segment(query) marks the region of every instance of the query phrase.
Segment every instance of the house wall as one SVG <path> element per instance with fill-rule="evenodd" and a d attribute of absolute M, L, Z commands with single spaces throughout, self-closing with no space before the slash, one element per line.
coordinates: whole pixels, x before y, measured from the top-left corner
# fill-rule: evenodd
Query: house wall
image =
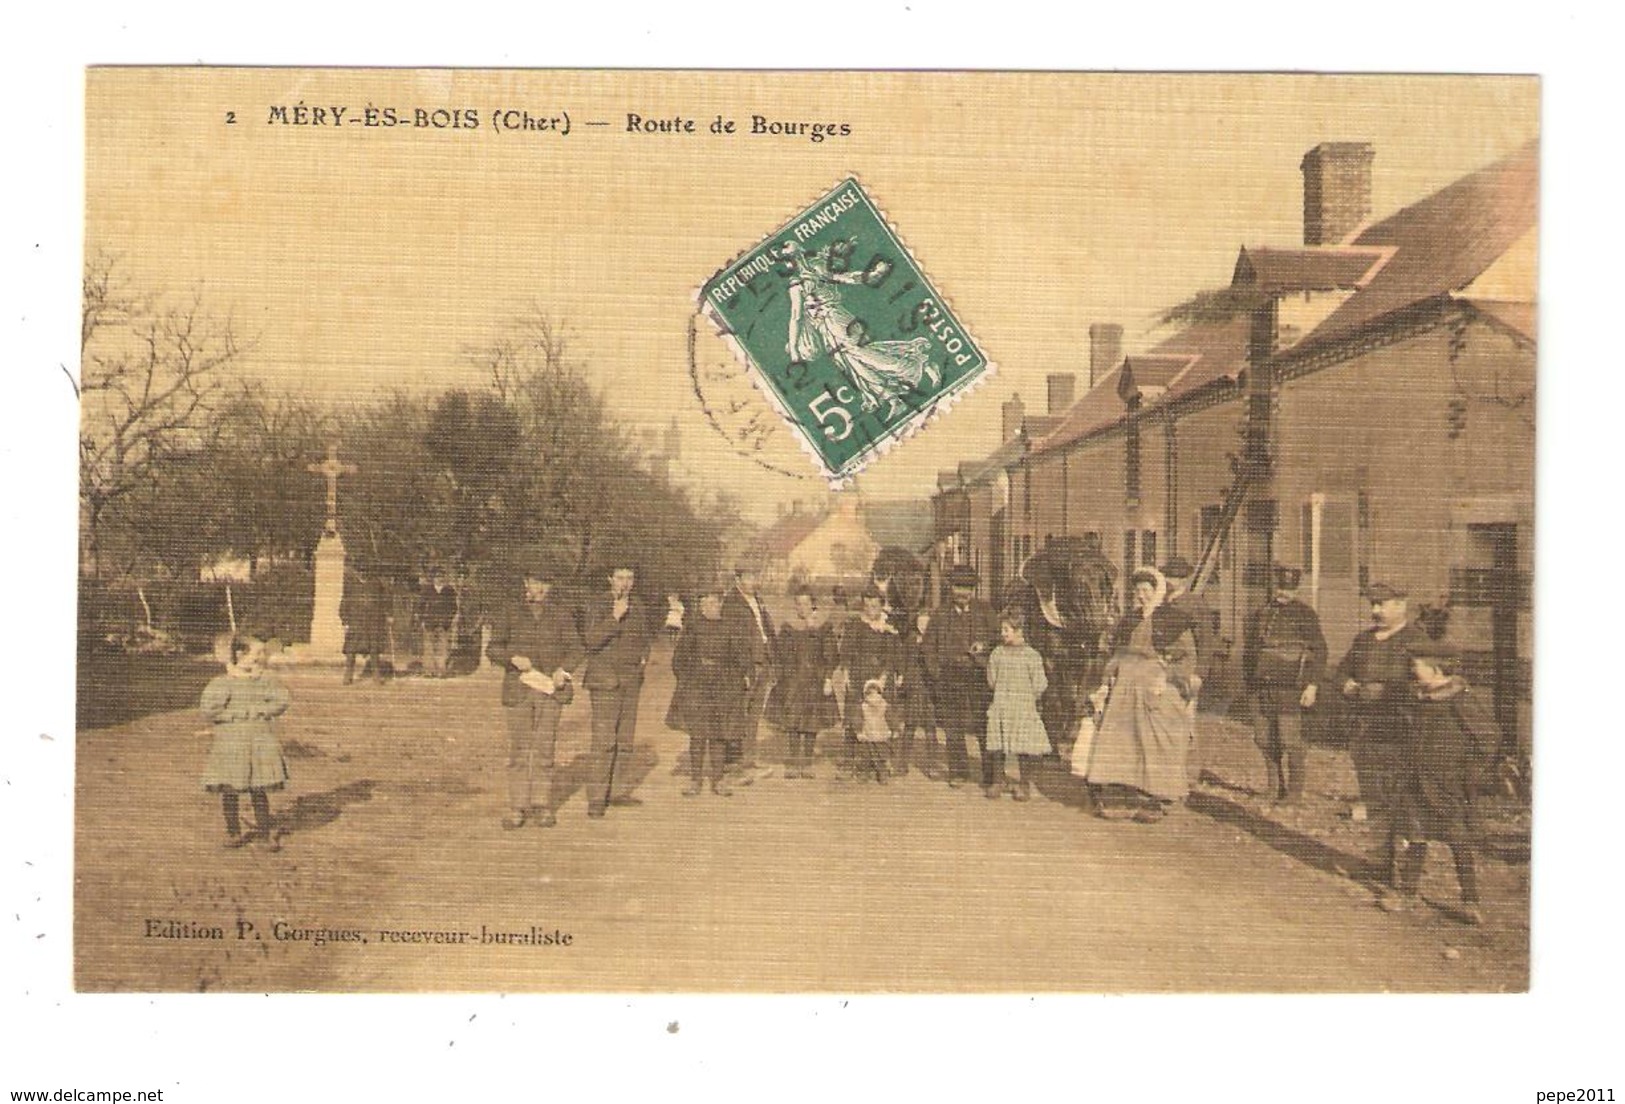
<path fill-rule="evenodd" d="M 1370 620 L 1365 589 L 1384 581 L 1408 590 L 1414 604 L 1451 600 L 1450 636 L 1468 650 L 1488 654 L 1497 637 L 1494 608 L 1483 592 L 1484 573 L 1495 565 L 1497 539 L 1511 539 L 1520 609 L 1513 616 L 1521 697 L 1526 694 L 1533 621 L 1526 599 L 1533 562 L 1533 390 L 1535 354 L 1530 346 L 1464 309 L 1456 319 L 1405 340 L 1287 381 L 1282 386 L 1278 419 L 1276 560 L 1305 568 L 1304 598 L 1319 610 L 1334 663 Z M 1229 458 L 1240 450 L 1245 406 L 1231 400 L 1182 416 L 1176 423 L 1175 539 L 1168 539 L 1167 424 L 1147 417 L 1141 428 L 1141 494 L 1135 506 L 1125 496 L 1126 435 L 1117 433 L 1081 442 L 1069 450 L 1064 468 L 1065 522 L 1062 526 L 1063 465 L 1057 453 L 1036 457 L 1012 471 L 1011 548 L 1024 536 L 1038 549 L 1049 535 L 1099 533 L 1109 558 L 1122 566 L 1126 531 L 1135 531 L 1137 560 L 1144 563 L 1146 533 L 1156 533 L 1158 563 L 1177 553 L 1196 563 L 1203 550 L 1203 509 L 1218 510 L 1233 480 Z M 1239 525 L 1221 556 L 1207 600 L 1220 612 L 1223 634 L 1237 640 L 1253 599 L 1241 585 Z M 1528 739 L 1526 702 L 1520 706 L 1519 730 Z M 1505 613 L 1499 629 L 1503 641 L 1509 629 Z M 1022 484 L 1031 479 L 1031 510 Z"/>

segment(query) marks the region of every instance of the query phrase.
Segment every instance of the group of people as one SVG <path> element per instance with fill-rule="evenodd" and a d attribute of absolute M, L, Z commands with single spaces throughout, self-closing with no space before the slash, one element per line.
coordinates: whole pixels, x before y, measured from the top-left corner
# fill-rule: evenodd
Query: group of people
<path fill-rule="evenodd" d="M 583 602 L 564 599 L 550 570 L 535 564 L 525 571 L 523 590 L 492 627 L 486 655 L 503 673 L 501 695 L 508 740 L 506 829 L 555 824 L 553 777 L 559 720 L 581 682 L 591 713 L 586 795 L 588 817 L 602 818 L 612 806 L 638 804 L 631 770 L 638 708 L 653 640 L 673 629 L 675 689 L 664 717 L 669 728 L 688 734 L 684 794 L 728 796 L 776 769 L 762 761 L 760 734 L 764 717 L 783 734 L 785 778 L 812 778 L 819 734 L 840 730 L 839 770 L 845 777 L 882 783 L 917 766 L 955 788 L 971 782 L 969 744 L 977 744 L 982 793 L 1028 801 L 1042 760 L 1070 746 L 1070 771 L 1085 782 L 1088 808 L 1103 818 L 1155 823 L 1186 797 L 1201 766 L 1196 707 L 1214 663 L 1215 618 L 1189 589 L 1192 567 L 1178 558 L 1131 573 L 1132 606 L 1107 633 L 1104 665 L 1072 732 L 1053 732 L 1055 666 L 1028 643 L 1029 619 L 1016 609 L 997 610 L 977 597 L 978 577 L 968 566 L 950 570 L 947 601 L 934 610 L 910 611 L 888 578 L 874 578 L 851 610 L 822 608 L 811 589 L 795 587 L 789 616 L 777 626 L 759 591 L 759 565 L 741 562 L 730 580 L 684 603 L 672 597 L 660 624 L 635 589 L 635 568 L 622 562 L 605 571 L 602 588 Z M 1458 654 L 1413 624 L 1404 592 L 1386 584 L 1370 587 L 1372 622 L 1329 674 L 1326 641 L 1316 612 L 1298 598 L 1301 572 L 1279 565 L 1269 601 L 1247 620 L 1241 667 L 1266 776 L 1260 796 L 1289 806 L 1305 796 L 1308 760 L 1303 724 L 1327 682 L 1344 703 L 1360 790 L 1352 818 L 1385 817 L 1386 908 L 1403 908 L 1415 895 L 1429 839 L 1448 843 L 1454 857 L 1466 918 L 1478 919 L 1474 799 L 1500 741 L 1490 704 L 1460 676 Z M 216 728 L 204 784 L 221 792 L 229 846 L 260 838 L 276 846 L 266 793 L 285 784 L 288 772 L 270 725 L 288 705 L 287 691 L 266 672 L 264 643 L 234 639 L 225 644 L 227 672 L 206 687 L 201 710 Z M 945 763 L 913 764 L 917 736 L 933 746 L 937 730 L 945 737 Z M 257 825 L 245 833 L 238 804 L 249 794 Z M 420 607 L 450 588 L 432 578 Z"/>
<path fill-rule="evenodd" d="M 1383 868 L 1388 890 L 1380 900 L 1385 909 L 1401 911 L 1416 897 L 1429 840 L 1449 845 L 1456 870 L 1464 920 L 1482 922 L 1476 860 L 1479 834 L 1475 805 L 1497 759 L 1500 739 L 1492 702 L 1462 677 L 1460 650 L 1426 632 L 1412 619 L 1408 596 L 1398 587 L 1379 583 L 1368 588 L 1372 625 L 1357 635 L 1340 663 L 1329 672 L 1326 643 L 1315 611 L 1297 597 L 1301 576 L 1295 568 L 1277 567 L 1273 599 L 1248 620 L 1243 660 L 1244 674 L 1254 702 L 1254 734 L 1267 768 L 1263 794 L 1293 804 L 1304 797 L 1308 757 L 1303 731 L 1305 714 L 1318 704 L 1324 682 L 1340 697 L 1360 793 L 1348 811 L 1356 822 L 1378 815 L 1385 819 Z"/>
<path fill-rule="evenodd" d="M 393 668 L 400 653 L 409 649 L 413 639 L 396 640 L 397 622 L 409 621 L 417 645 L 421 673 L 426 677 L 449 677 L 453 647 L 462 618 L 461 595 L 443 567 L 433 566 L 422 576 L 409 609 L 398 609 L 402 595 L 386 570 L 375 570 L 347 578 L 338 614 L 345 627 L 343 650 L 345 660 L 344 683 L 353 684 L 360 666 L 360 677 L 382 682 Z M 399 627 L 405 632 L 409 627 L 404 623 Z"/>
<path fill-rule="evenodd" d="M 942 725 L 949 729 L 947 780 L 956 787 L 969 779 L 966 738 L 974 735 L 983 751 L 983 786 L 990 797 L 1006 791 L 1020 801 L 1030 797 L 1032 762 L 1051 751 L 1037 707 L 1047 685 L 1042 660 L 1025 641 L 1025 621 L 1013 612 L 1001 618 L 975 599 L 976 573 L 960 568 L 950 577 L 951 600 L 938 612 L 915 615 L 899 599 L 889 578 L 873 579 L 850 611 L 838 600 L 826 611 L 810 588 L 794 587 L 790 616 L 776 628 L 759 595 L 759 568 L 749 563 L 739 566 L 731 583 L 698 596 L 696 614 L 684 619 L 672 660 L 677 684 L 666 724 L 690 735 L 688 794 L 699 794 L 708 780 L 712 792 L 725 796 L 771 768 L 757 761 L 761 719 L 765 716 L 784 736 L 784 776 L 789 779 L 813 778 L 816 739 L 836 727 L 842 733 L 838 769 L 843 776 L 882 784 L 914 767 L 915 735 Z"/>

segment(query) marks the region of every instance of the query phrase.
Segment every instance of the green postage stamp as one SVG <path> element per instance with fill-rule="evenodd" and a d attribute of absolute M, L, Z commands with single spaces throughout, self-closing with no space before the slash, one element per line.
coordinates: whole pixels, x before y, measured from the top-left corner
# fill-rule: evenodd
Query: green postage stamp
<path fill-rule="evenodd" d="M 703 308 L 754 374 L 757 382 L 833 481 L 842 482 L 895 442 L 907 436 L 992 369 L 990 361 L 923 272 L 855 178 L 848 178 L 713 276 L 700 290 Z"/>

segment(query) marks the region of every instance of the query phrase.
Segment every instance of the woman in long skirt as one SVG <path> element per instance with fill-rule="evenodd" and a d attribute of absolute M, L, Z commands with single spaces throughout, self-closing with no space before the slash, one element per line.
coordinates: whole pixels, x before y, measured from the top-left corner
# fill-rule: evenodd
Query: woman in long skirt
<path fill-rule="evenodd" d="M 1154 568 L 1140 568 L 1133 576 L 1135 607 L 1116 628 L 1104 684 L 1094 698 L 1103 704 L 1088 760 L 1086 781 L 1097 790 L 1096 811 L 1108 819 L 1132 818 L 1147 823 L 1162 819 L 1169 804 L 1183 799 L 1188 792 L 1186 763 L 1194 732 L 1193 678 L 1196 658 L 1193 629 L 1183 613 L 1165 605 L 1166 583 Z"/>
<path fill-rule="evenodd" d="M 839 723 L 830 679 L 839 661 L 834 631 L 810 590 L 799 586 L 793 594 L 794 614 L 779 627 L 777 639 L 779 675 L 767 708 L 769 719 L 784 732 L 786 741 L 785 774 L 786 779 L 811 779 L 816 733 Z"/>

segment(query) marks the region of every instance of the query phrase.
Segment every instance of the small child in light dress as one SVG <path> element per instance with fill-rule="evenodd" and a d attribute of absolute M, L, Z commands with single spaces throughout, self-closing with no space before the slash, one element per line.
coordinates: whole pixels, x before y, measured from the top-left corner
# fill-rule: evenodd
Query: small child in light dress
<path fill-rule="evenodd" d="M 213 741 L 202 779 L 205 790 L 220 792 L 227 835 L 226 846 L 232 849 L 260 839 L 273 851 L 280 849 L 279 833 L 274 830 L 268 795 L 269 790 L 282 788 L 288 781 L 288 770 L 272 719 L 287 711 L 291 698 L 282 683 L 265 671 L 268 647 L 265 641 L 244 637 L 227 637 L 218 642 L 217 653 L 226 665 L 226 673 L 209 681 L 202 694 L 199 711 L 213 724 Z M 244 834 L 240 820 L 239 798 L 247 792 L 255 814 L 255 831 Z"/>
<path fill-rule="evenodd" d="M 1017 802 L 1029 800 L 1039 760 L 1050 752 L 1051 745 L 1038 709 L 1039 699 L 1048 685 L 1041 655 L 1026 643 L 1024 619 L 1012 612 L 1001 617 L 1001 644 L 992 651 L 986 674 L 994 696 L 988 711 L 986 753 L 992 758 L 991 784 L 984 788 L 984 795 L 994 800 L 1007 790 Z M 1013 756 L 1020 764 L 1020 782 L 1012 782 L 1005 774 L 1006 765 Z"/>
<path fill-rule="evenodd" d="M 860 779 L 872 773 L 876 782 L 884 784 L 889 773 L 890 743 L 893 736 L 890 713 L 891 708 L 886 696 L 886 680 L 882 678 L 870 678 L 864 685 L 861 707 L 861 722 L 856 733 L 859 751 L 859 762 L 855 773 Z"/>

